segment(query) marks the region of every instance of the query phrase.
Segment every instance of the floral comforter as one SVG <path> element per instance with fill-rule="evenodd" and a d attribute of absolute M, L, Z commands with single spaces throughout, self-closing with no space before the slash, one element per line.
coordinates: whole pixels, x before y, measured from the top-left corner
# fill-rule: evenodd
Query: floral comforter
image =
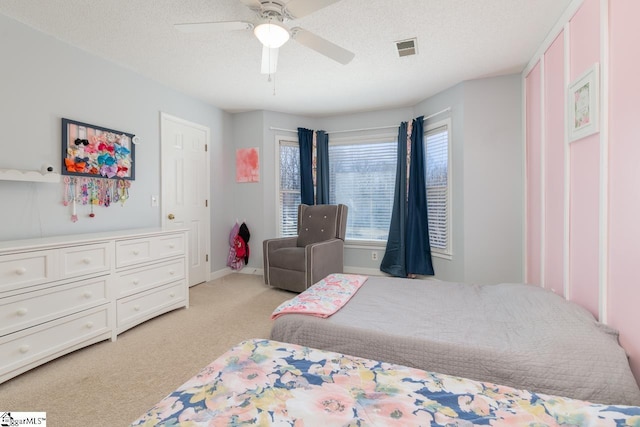
<path fill-rule="evenodd" d="M 249 340 L 241 343 L 224 354 L 134 422 L 131 426 L 293 426 L 297 427 L 360 426 L 536 426 L 640 426 L 640 407 L 599 405 L 577 400 L 533 393 L 508 387 L 423 371 L 407 367 L 267 340 Z"/>

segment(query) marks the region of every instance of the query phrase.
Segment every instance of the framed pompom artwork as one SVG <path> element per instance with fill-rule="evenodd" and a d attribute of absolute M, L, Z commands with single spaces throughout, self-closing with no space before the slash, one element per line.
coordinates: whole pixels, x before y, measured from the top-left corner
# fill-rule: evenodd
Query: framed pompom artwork
<path fill-rule="evenodd" d="M 260 171 L 259 164 L 259 148 L 244 148 L 236 150 L 236 182 L 241 183 L 246 183 L 259 182 Z"/>
<path fill-rule="evenodd" d="M 127 180 L 135 180 L 135 152 L 134 135 L 129 133 L 62 118 L 62 157 L 61 174 L 66 175 Z"/>

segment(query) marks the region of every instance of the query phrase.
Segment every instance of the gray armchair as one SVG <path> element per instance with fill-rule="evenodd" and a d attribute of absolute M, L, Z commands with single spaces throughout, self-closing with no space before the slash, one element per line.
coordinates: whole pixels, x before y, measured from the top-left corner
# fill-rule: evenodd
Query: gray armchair
<path fill-rule="evenodd" d="M 302 204 L 298 208 L 298 236 L 281 238 L 263 240 L 264 278 L 266 284 L 272 286 L 296 292 L 302 292 L 329 274 L 343 272 L 343 253 L 348 209 L 346 205 L 315 205 L 311 206 Z"/>

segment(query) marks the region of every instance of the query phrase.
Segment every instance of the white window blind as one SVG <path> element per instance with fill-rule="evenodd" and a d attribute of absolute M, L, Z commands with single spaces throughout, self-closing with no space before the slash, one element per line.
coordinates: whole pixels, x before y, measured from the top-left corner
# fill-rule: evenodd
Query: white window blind
<path fill-rule="evenodd" d="M 349 209 L 346 236 L 348 240 L 386 242 L 393 204 L 396 169 L 397 143 L 394 136 L 364 141 L 334 141 L 329 145 L 330 171 L 330 204 L 346 204 Z M 434 254 L 451 255 L 450 168 L 450 122 L 446 120 L 428 128 L 424 139 L 425 149 L 427 205 L 431 249 Z M 300 178 L 299 147 L 297 141 L 280 140 L 279 145 L 279 223 L 281 236 L 293 236 L 297 234 L 297 210 L 300 203 Z"/>
<path fill-rule="evenodd" d="M 279 146 L 279 194 L 280 236 L 293 236 L 297 235 L 297 216 L 298 206 L 301 202 L 300 185 L 300 170 L 299 147 L 297 142 L 294 142 L 281 140 Z"/>
<path fill-rule="evenodd" d="M 449 196 L 449 137 L 448 126 L 444 125 L 428 131 L 425 135 L 426 175 L 427 206 L 430 243 L 432 251 L 441 253 L 450 254 Z"/>
<path fill-rule="evenodd" d="M 348 216 L 346 238 L 350 240 L 386 241 L 388 234 L 393 204 L 396 167 L 396 160 L 397 144 L 394 138 L 388 138 L 386 141 L 330 144 L 329 148 L 330 170 L 330 204 L 344 204 L 348 206 Z"/>

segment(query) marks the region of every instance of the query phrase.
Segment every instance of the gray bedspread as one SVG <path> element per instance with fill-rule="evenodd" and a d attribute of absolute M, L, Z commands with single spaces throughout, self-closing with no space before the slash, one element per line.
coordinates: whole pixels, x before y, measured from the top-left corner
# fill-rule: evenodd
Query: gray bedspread
<path fill-rule="evenodd" d="M 371 276 L 352 299 L 338 312 L 326 319 L 298 314 L 285 314 L 274 321 L 270 338 L 276 340 L 378 360 L 525 389 L 536 392 L 570 397 L 598 403 L 640 405 L 640 391 L 631 372 L 625 352 L 618 343 L 617 332 L 598 322 L 583 308 L 539 287 L 519 284 L 481 285 L 458 284 L 433 280 L 414 280 Z"/>

